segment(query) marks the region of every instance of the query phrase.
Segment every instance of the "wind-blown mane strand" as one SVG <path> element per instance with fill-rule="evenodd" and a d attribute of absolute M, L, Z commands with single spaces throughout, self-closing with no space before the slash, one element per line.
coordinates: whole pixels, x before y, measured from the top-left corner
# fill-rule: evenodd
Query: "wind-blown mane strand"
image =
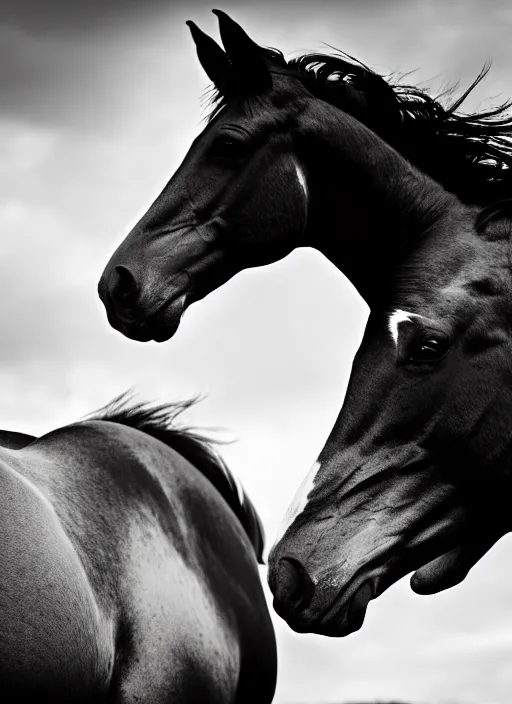
<path fill-rule="evenodd" d="M 263 526 L 254 506 L 245 492 L 214 448 L 214 441 L 189 428 L 175 425 L 177 417 L 197 402 L 198 398 L 155 406 L 144 403 L 132 403 L 129 394 L 125 393 L 117 397 L 103 408 L 87 416 L 87 420 L 98 420 L 114 422 L 137 429 L 163 442 L 183 456 L 207 478 L 224 498 L 239 520 L 252 543 L 259 563 L 263 564 L 264 538 Z"/>

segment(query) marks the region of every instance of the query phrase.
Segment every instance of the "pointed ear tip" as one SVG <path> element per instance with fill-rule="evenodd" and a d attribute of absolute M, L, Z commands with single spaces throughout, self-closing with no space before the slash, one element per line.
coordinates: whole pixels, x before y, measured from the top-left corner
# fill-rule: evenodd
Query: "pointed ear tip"
<path fill-rule="evenodd" d="M 188 27 L 191 33 L 193 39 L 196 44 L 200 40 L 200 36 L 204 34 L 197 24 L 191 20 L 187 20 L 185 23 Z"/>

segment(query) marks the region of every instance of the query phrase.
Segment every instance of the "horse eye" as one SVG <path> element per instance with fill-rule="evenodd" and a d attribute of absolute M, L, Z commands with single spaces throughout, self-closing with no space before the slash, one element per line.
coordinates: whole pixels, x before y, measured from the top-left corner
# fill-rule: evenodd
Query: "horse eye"
<path fill-rule="evenodd" d="M 418 342 L 413 345 L 409 353 L 408 361 L 411 363 L 433 363 L 438 362 L 445 357 L 451 347 L 447 338 L 431 336 Z"/>
<path fill-rule="evenodd" d="M 246 140 L 242 140 L 228 135 L 223 135 L 216 138 L 213 143 L 211 149 L 211 157 L 218 159 L 233 160 L 241 158 L 247 153 L 247 145 Z"/>

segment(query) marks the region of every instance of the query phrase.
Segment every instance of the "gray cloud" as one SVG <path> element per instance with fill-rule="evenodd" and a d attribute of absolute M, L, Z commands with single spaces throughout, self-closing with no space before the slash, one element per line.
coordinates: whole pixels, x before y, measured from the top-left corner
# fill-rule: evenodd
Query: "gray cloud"
<path fill-rule="evenodd" d="M 78 0 L 46 0 L 42 2 L 35 0 L 1 0 L 0 5 L 0 22 L 20 27 L 34 33 L 58 34 L 71 31 L 85 32 L 104 28 L 106 24 L 117 24 L 131 21 L 135 18 L 153 13 L 158 10 L 168 8 L 169 4 L 168 0 L 110 0 L 106 2 L 102 0 L 89 0 L 85 2 Z"/>

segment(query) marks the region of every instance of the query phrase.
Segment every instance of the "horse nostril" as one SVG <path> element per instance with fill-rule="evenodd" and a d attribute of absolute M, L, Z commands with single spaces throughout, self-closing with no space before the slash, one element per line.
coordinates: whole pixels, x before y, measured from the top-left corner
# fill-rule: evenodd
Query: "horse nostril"
<path fill-rule="evenodd" d="M 276 600 L 284 605 L 285 603 L 296 612 L 304 610 L 308 607 L 311 602 L 314 591 L 314 584 L 307 572 L 298 560 L 286 557 L 280 559 L 275 595 Z"/>
<path fill-rule="evenodd" d="M 132 303 L 137 299 L 138 293 L 138 287 L 136 279 L 130 270 L 126 267 L 122 265 L 119 265 L 114 268 L 117 276 L 112 292 L 115 297 L 126 305 Z"/>

